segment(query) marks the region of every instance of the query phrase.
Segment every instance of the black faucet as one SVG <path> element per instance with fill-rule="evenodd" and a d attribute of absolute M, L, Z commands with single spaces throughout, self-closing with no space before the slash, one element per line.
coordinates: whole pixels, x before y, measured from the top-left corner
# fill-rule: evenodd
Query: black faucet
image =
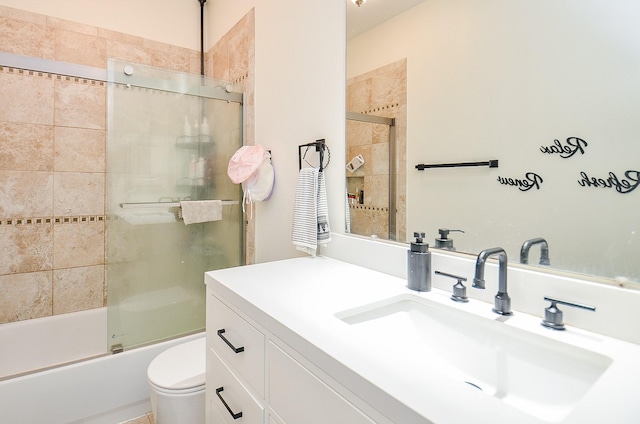
<path fill-rule="evenodd" d="M 533 238 L 535 239 L 526 240 L 523 244 L 521 248 L 520 255 L 520 264 L 528 264 L 528 257 L 529 251 L 532 246 L 536 244 L 541 244 L 541 254 L 539 264 L 542 265 L 550 265 L 549 250 L 547 241 L 543 238 Z"/>
<path fill-rule="evenodd" d="M 486 261 L 490 256 L 499 254 L 499 282 L 498 293 L 495 295 L 493 312 L 502 315 L 512 315 L 510 298 L 507 292 L 507 256 L 506 252 L 503 248 L 497 247 L 481 251 L 477 257 L 475 275 L 473 283 L 473 288 L 485 289 L 484 270 Z"/>

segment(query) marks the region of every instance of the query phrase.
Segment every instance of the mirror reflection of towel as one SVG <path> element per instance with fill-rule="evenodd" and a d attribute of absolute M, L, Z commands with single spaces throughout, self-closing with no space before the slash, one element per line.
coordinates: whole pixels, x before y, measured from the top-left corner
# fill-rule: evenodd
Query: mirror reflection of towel
<path fill-rule="evenodd" d="M 302 168 L 299 173 L 295 196 L 292 235 L 292 241 L 296 248 L 309 254 L 315 257 L 318 242 L 325 243 L 331 241 L 331 237 L 328 216 L 328 207 L 326 195 L 326 187 L 324 177 L 324 173 L 315 168 Z"/>
<path fill-rule="evenodd" d="M 326 186 L 324 172 L 318 172 L 318 181 L 317 204 L 317 240 L 321 243 L 327 243 L 331 241 L 331 235 L 329 221 L 329 214 L 326 190 Z"/>

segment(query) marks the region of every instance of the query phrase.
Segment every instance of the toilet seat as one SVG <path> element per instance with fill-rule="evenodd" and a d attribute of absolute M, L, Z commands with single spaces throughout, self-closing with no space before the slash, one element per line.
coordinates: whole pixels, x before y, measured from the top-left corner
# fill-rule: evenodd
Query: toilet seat
<path fill-rule="evenodd" d="M 152 360 L 147 370 L 147 375 L 149 382 L 154 389 L 160 392 L 170 394 L 184 394 L 196 392 L 204 389 L 206 372 L 206 339 L 203 337 L 175 346 L 159 354 L 156 358 Z"/>
<path fill-rule="evenodd" d="M 149 382 L 152 389 L 158 393 L 160 393 L 175 396 L 185 395 L 205 390 L 205 385 L 201 385 L 193 388 L 173 390 L 160 387 L 150 382 Z"/>

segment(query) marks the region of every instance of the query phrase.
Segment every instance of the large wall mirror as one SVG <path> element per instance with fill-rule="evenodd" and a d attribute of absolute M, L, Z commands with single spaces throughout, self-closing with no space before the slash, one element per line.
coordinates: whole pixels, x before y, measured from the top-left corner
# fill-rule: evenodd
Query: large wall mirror
<path fill-rule="evenodd" d="M 394 119 L 395 136 L 389 140 L 389 126 L 347 119 L 347 162 L 360 156 L 365 162 L 352 172 L 347 170 L 347 188 L 351 195 L 351 233 L 408 242 L 415 231 L 424 232 L 432 248 L 440 238 L 440 229 L 465 231 L 448 233 L 446 247 L 475 255 L 482 249 L 499 246 L 507 250 L 510 263 L 518 263 L 524 242 L 544 238 L 544 243 L 532 243 L 526 260 L 532 266 L 593 276 L 599 280 L 632 288 L 640 288 L 640 31 L 640 3 L 627 0 L 598 1 L 568 0 L 456 0 L 408 0 L 403 11 L 401 0 L 371 0 L 358 7 L 348 1 L 347 112 Z M 539 262 L 546 242 L 550 264 Z M 385 165 L 385 154 L 391 157 L 392 166 Z M 389 204 L 391 217 L 383 215 Z M 480 163 L 487 166 L 454 166 Z M 422 170 L 415 169 L 420 163 L 428 166 Z"/>

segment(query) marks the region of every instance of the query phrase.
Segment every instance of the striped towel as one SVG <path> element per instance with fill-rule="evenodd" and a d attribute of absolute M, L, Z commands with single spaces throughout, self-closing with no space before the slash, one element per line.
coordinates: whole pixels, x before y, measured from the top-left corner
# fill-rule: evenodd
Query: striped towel
<path fill-rule="evenodd" d="M 329 221 L 329 213 L 324 172 L 318 172 L 317 212 L 317 241 L 324 244 L 331 241 L 331 235 Z"/>
<path fill-rule="evenodd" d="M 349 234 L 350 232 L 351 234 L 351 218 L 349 201 L 348 196 L 348 190 L 346 186 L 345 189 L 345 221 L 346 219 L 345 226 L 345 233 Z"/>
<path fill-rule="evenodd" d="M 326 187 L 323 173 L 316 168 L 302 168 L 299 173 L 295 196 L 294 205 L 292 236 L 292 241 L 296 248 L 313 256 L 316 256 L 317 246 L 318 242 L 326 243 L 331 241 L 330 229 L 328 218 L 328 207 L 326 195 Z"/>

